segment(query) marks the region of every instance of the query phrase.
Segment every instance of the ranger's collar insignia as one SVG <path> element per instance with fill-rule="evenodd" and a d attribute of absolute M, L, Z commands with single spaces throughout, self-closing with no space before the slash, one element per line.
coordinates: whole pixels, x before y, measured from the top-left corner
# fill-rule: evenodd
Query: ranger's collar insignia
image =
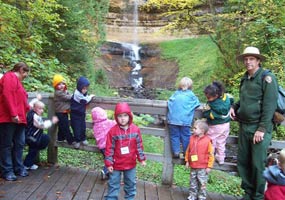
<path fill-rule="evenodd" d="M 265 80 L 267 83 L 271 83 L 272 82 L 272 78 L 269 76 L 267 76 L 266 75 Z"/>

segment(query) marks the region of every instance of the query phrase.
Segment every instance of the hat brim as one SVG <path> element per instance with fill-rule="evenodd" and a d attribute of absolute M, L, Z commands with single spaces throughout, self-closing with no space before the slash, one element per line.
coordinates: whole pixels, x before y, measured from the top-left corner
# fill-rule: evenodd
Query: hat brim
<path fill-rule="evenodd" d="M 242 54 L 236 57 L 237 60 L 242 61 L 243 61 L 244 57 L 249 56 L 253 56 L 261 60 L 261 61 L 265 61 L 266 59 L 266 57 L 260 54 L 259 54 L 245 53 L 247 54 Z"/>

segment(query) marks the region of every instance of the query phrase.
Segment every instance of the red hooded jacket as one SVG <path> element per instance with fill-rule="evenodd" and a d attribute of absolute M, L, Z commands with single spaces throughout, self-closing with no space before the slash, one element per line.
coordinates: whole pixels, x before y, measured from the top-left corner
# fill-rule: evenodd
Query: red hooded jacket
<path fill-rule="evenodd" d="M 285 186 L 283 185 L 275 185 L 269 182 L 268 181 L 268 186 L 266 192 L 265 190 L 264 200 L 284 200 L 285 198 Z"/>
<path fill-rule="evenodd" d="M 27 124 L 26 116 L 27 110 L 28 112 L 30 108 L 28 104 L 28 96 L 21 82 L 15 74 L 15 73 L 11 71 L 4 74 L 4 75 L 0 80 L 0 123 L 8 123 L 12 122 L 12 117 L 18 116 L 19 118 L 19 123 L 22 124 Z"/>
<path fill-rule="evenodd" d="M 146 160 L 143 149 L 143 144 L 141 135 L 140 130 L 137 126 L 133 124 L 133 116 L 130 108 L 127 103 L 117 103 L 115 110 L 115 118 L 117 122 L 117 125 L 113 126 L 110 130 L 107 135 L 106 147 L 105 152 L 105 165 L 108 167 L 113 166 L 114 170 L 128 170 L 136 167 L 136 158 L 139 162 Z M 126 130 L 119 126 L 117 115 L 124 113 L 129 114 L 129 126 Z M 127 146 L 129 153 L 122 153 L 122 148 L 126 148 Z"/>

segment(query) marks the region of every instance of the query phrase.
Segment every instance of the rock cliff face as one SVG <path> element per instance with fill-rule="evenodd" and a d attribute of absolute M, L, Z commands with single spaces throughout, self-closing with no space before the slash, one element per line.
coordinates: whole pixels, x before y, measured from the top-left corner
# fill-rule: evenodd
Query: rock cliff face
<path fill-rule="evenodd" d="M 169 19 L 161 16 L 160 10 L 152 10 L 149 12 L 142 11 L 141 6 L 148 0 L 110 0 L 110 4 L 106 27 L 107 35 L 107 40 L 111 41 L 122 42 L 132 42 L 134 35 L 134 28 L 136 36 L 141 43 L 156 42 L 174 39 L 194 36 L 199 34 L 198 28 L 193 24 L 190 29 L 191 30 L 186 30 L 182 33 L 174 35 L 173 33 L 163 33 L 160 31 L 163 27 L 169 23 Z M 202 5 L 197 7 L 195 13 L 200 16 L 206 13 L 210 13 L 210 8 L 206 5 Z M 222 10 L 223 1 L 219 0 L 214 0 L 215 10 L 217 12 L 221 12 Z M 137 20 L 134 20 L 134 8 L 136 4 L 138 7 L 138 15 Z"/>
<path fill-rule="evenodd" d="M 145 3 L 145 0 L 137 0 L 138 10 L 138 15 L 137 20 L 134 20 L 134 12 L 135 0 L 110 0 L 110 5 L 109 12 L 107 18 L 106 30 L 107 32 L 107 40 L 111 41 L 122 42 L 132 42 L 134 35 L 134 29 L 136 29 L 136 36 L 141 43 L 156 42 L 167 40 L 174 39 L 178 37 L 184 37 L 187 35 L 181 36 L 183 35 L 173 35 L 160 32 L 161 28 L 169 23 L 168 19 L 162 18 L 158 12 L 149 12 L 149 13 L 141 11 L 140 7 Z M 189 35 L 186 36 L 189 37 Z"/>

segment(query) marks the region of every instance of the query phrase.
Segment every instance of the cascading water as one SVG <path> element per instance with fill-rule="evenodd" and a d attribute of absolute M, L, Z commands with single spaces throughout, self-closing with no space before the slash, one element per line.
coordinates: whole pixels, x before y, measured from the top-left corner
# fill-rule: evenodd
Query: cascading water
<path fill-rule="evenodd" d="M 133 19 L 134 28 L 133 31 L 133 43 L 122 43 L 122 47 L 128 50 L 129 50 L 128 53 L 127 57 L 125 54 L 124 56 L 130 60 L 129 64 L 132 68 L 131 72 L 130 73 L 130 82 L 133 89 L 137 92 L 141 89 L 143 88 L 143 79 L 141 73 L 141 69 L 142 69 L 140 56 L 139 52 L 140 52 L 141 47 L 139 47 L 138 42 L 137 25 L 138 27 L 138 0 L 134 0 Z"/>

